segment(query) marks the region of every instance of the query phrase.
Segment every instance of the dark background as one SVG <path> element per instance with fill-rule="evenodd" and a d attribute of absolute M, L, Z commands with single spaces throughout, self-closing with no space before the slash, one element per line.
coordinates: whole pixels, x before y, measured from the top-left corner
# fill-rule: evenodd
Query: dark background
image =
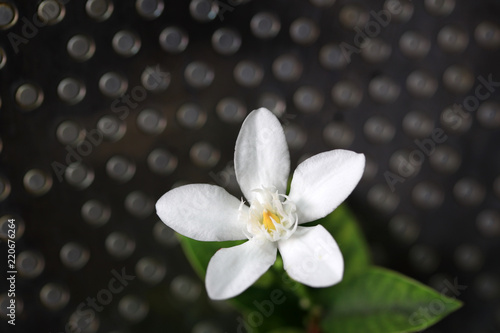
<path fill-rule="evenodd" d="M 345 148 L 366 154 L 368 162 L 364 177 L 348 201 L 362 226 L 376 263 L 405 273 L 467 304 L 427 332 L 458 332 L 491 333 L 500 331 L 500 268 L 498 263 L 500 232 L 500 84 L 476 92 L 483 80 L 500 82 L 500 3 L 496 1 L 330 1 L 326 0 L 264 1 L 71 1 L 0 1 L 0 216 L 2 253 L 7 253 L 6 236 L 8 218 L 16 218 L 16 282 L 17 312 L 15 329 L 6 323 L 7 285 L 0 288 L 2 332 L 64 332 L 67 321 L 78 322 L 82 332 L 235 332 L 238 326 L 237 314 L 224 303 L 208 301 L 203 283 L 189 266 L 171 230 L 165 229 L 153 210 L 155 201 L 174 185 L 210 181 L 238 195 L 231 164 L 237 132 L 246 113 L 263 105 L 277 114 L 284 125 L 292 156 L 292 170 L 302 158 L 330 149 Z M 136 277 L 115 293 L 108 293 L 112 277 L 123 272 Z M 370 11 L 379 12 L 394 2 L 403 6 L 403 12 L 380 21 Z M 80 35 L 95 50 L 75 56 L 74 36 Z M 92 312 L 86 298 L 99 297 L 110 303 Z M 448 107 L 478 100 L 468 111 L 445 111 Z M 364 29 L 371 29 L 373 40 L 360 44 Z M 59 6 L 61 12 L 44 23 L 38 18 L 53 12 Z M 123 44 L 112 45 L 120 31 L 126 31 Z M 175 31 L 184 31 L 185 50 L 176 38 Z M 174 26 L 170 39 L 162 39 L 161 32 Z M 105 128 L 110 134 L 103 138 L 95 131 Z M 431 134 L 443 130 L 437 141 Z M 348 62 L 341 49 L 350 51 Z M 142 78 L 152 76 L 153 86 Z M 461 288 L 450 293 L 450 284 Z M 261 18 L 261 25 L 250 26 Z"/>

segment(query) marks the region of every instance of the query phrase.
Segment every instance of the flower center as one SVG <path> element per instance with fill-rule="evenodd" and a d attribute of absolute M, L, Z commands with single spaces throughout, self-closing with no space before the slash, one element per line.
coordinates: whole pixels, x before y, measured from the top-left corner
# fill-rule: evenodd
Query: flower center
<path fill-rule="evenodd" d="M 271 241 L 276 241 L 289 238 L 296 230 L 298 219 L 296 212 L 296 207 L 294 203 L 290 201 L 286 195 L 279 194 L 277 190 L 269 188 L 254 189 L 254 197 L 250 203 L 250 208 L 247 214 L 243 214 L 243 210 L 240 209 L 240 219 L 243 219 L 246 224 L 249 238 L 256 237 L 263 237 Z"/>
<path fill-rule="evenodd" d="M 275 214 L 266 209 L 263 211 L 263 215 L 262 222 L 265 228 L 269 231 L 276 230 L 275 223 L 280 224 L 281 222 L 280 218 Z"/>

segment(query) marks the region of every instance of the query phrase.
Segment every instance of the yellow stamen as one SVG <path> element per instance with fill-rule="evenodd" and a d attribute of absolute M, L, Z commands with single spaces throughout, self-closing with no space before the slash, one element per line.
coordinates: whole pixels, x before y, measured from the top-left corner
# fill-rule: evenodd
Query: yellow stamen
<path fill-rule="evenodd" d="M 266 229 L 269 231 L 274 230 L 272 231 L 276 230 L 276 228 L 274 224 L 275 223 L 280 223 L 280 220 L 278 216 L 273 213 L 268 211 L 269 210 L 264 210 L 263 213 L 263 219 L 262 221 Z"/>

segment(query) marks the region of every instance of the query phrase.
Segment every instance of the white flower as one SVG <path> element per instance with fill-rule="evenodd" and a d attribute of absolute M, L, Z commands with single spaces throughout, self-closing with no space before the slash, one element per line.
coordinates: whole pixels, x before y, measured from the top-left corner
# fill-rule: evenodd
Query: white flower
<path fill-rule="evenodd" d="M 250 240 L 240 245 L 219 250 L 210 260 L 206 275 L 206 289 L 211 299 L 226 299 L 238 295 L 250 286 L 274 264 L 279 248 L 284 264 L 284 268 L 293 279 L 311 287 L 327 287 L 342 281 L 344 266 L 342 255 L 336 242 L 326 229 L 320 225 L 305 228 L 298 225 L 325 217 L 346 199 L 358 183 L 364 170 L 365 160 L 364 155 L 345 150 L 334 150 L 318 154 L 307 159 L 298 166 L 293 175 L 289 194 L 285 196 L 290 167 L 290 157 L 283 130 L 277 118 L 268 110 L 261 108 L 250 113 L 243 124 L 236 142 L 234 161 L 237 180 L 249 206 L 228 193 L 222 187 L 205 184 L 195 184 L 178 187 L 164 194 L 156 204 L 157 213 L 166 225 L 183 235 L 201 241 Z"/>

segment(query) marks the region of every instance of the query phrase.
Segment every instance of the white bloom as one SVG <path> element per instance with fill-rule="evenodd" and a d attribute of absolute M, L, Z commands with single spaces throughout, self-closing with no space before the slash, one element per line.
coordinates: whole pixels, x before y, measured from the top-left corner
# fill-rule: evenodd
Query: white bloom
<path fill-rule="evenodd" d="M 234 247 L 221 249 L 212 257 L 207 268 L 206 281 L 207 292 L 212 299 L 226 299 L 238 295 L 254 283 L 275 262 L 278 248 L 282 256 L 285 269 L 293 279 L 311 287 L 328 287 L 341 281 L 344 268 L 343 257 L 336 242 L 326 229 L 320 225 L 302 228 L 300 224 L 316 220 L 326 216 L 345 200 L 358 183 L 364 170 L 365 160 L 364 155 L 345 150 L 334 150 L 318 154 L 302 162 L 294 172 L 289 195 L 285 195 L 290 168 L 289 152 L 283 130 L 277 118 L 268 110 L 261 108 L 250 113 L 243 124 L 236 142 L 234 161 L 237 180 L 249 206 L 228 193 L 222 187 L 204 184 L 195 184 L 178 187 L 164 194 L 156 204 L 157 213 L 166 225 L 183 235 L 201 241 L 220 241 L 249 239 L 249 241 Z"/>

